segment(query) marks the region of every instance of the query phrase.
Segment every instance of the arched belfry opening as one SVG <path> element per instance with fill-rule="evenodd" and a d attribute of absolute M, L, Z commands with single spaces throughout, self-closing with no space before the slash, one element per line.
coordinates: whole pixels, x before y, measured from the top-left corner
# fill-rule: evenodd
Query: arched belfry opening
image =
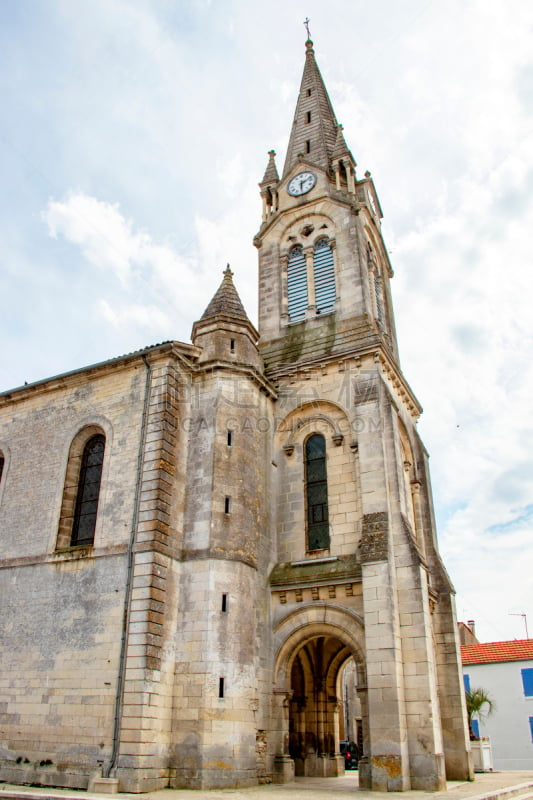
<path fill-rule="evenodd" d="M 289 755 L 294 760 L 295 776 L 311 776 L 322 777 L 337 776 L 344 773 L 344 757 L 341 752 L 340 741 L 348 737 L 352 738 L 351 731 L 356 728 L 357 721 L 350 717 L 357 711 L 361 720 L 361 705 L 353 680 L 357 675 L 357 666 L 350 648 L 334 635 L 324 635 L 311 638 L 299 647 L 292 662 L 290 678 L 289 732 Z M 352 681 L 344 682 L 345 668 L 349 663 Z"/>

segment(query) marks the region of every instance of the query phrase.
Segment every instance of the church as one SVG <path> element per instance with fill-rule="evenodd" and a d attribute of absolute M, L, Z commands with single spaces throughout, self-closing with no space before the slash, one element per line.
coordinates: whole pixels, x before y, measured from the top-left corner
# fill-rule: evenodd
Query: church
<path fill-rule="evenodd" d="M 359 744 L 359 787 L 379 791 L 442 790 L 448 781 L 473 778 L 452 586 L 438 551 L 427 454 L 416 430 L 421 408 L 400 367 L 390 284 L 393 273 L 381 232 L 382 211 L 371 175 L 357 176 L 356 164 L 336 117 L 308 38 L 302 79 L 282 172 L 271 150 L 260 186 L 262 216 L 254 242 L 258 255 L 259 314 L 257 331 L 240 301 L 229 265 L 209 305 L 194 324 L 190 343 L 169 341 L 0 394 L 0 599 L 2 611 L 0 717 L 0 781 L 140 793 L 165 788 L 224 788 L 293 780 L 295 776 L 338 776 L 345 771 L 340 741 L 353 737 Z"/>

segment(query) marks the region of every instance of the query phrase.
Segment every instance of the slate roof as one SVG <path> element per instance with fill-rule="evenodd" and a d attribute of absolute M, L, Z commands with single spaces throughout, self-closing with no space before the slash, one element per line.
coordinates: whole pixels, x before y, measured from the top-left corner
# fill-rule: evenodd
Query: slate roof
<path fill-rule="evenodd" d="M 228 264 L 223 274 L 224 276 L 221 284 L 203 314 L 200 320 L 204 320 L 221 314 L 250 322 L 232 280 L 233 273 Z"/>
<path fill-rule="evenodd" d="M 486 663 L 491 663 L 526 660 L 533 659 L 533 639 L 526 639 L 522 640 L 515 640 L 476 644 L 464 645 L 461 646 L 461 655 L 463 665 Z"/>

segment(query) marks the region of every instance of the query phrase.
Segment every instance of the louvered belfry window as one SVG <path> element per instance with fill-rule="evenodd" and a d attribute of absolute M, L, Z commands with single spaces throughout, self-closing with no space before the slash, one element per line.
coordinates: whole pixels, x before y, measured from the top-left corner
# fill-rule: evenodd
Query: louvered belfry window
<path fill-rule="evenodd" d="M 308 302 L 308 293 L 307 276 L 306 259 L 301 246 L 297 246 L 291 250 L 288 261 L 287 274 L 288 304 L 288 311 L 291 322 L 293 321 L 305 318 Z"/>
<path fill-rule="evenodd" d="M 316 310 L 318 314 L 328 312 L 333 310 L 334 304 L 336 298 L 334 262 L 332 248 L 326 239 L 320 239 L 314 246 L 313 262 L 315 289 L 315 300 Z"/>
<path fill-rule="evenodd" d="M 325 439 L 321 434 L 314 434 L 307 439 L 305 446 L 305 473 L 307 516 L 307 546 L 309 551 L 329 548 L 329 533 Z"/>
<path fill-rule="evenodd" d="M 71 546 L 93 544 L 96 521 L 105 446 L 105 439 L 103 435 L 97 434 L 90 439 L 85 446 L 82 457 L 71 540 Z"/>
<path fill-rule="evenodd" d="M 383 308 L 381 286 L 381 280 L 379 276 L 375 270 L 374 275 L 374 283 L 376 303 L 377 317 L 379 322 L 383 324 Z"/>

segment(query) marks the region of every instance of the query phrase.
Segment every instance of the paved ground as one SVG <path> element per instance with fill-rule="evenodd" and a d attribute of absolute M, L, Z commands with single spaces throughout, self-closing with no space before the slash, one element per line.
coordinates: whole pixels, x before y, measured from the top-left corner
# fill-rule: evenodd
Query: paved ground
<path fill-rule="evenodd" d="M 390 793 L 358 791 L 358 774 L 355 770 L 339 778 L 297 778 L 293 783 L 281 785 L 270 784 L 247 789 L 205 790 L 172 790 L 168 789 L 141 795 L 129 795 L 125 794 L 107 795 L 68 790 L 28 787 L 0 784 L 0 800 L 104 800 L 123 800 L 135 798 L 139 800 L 326 800 L 333 795 L 335 800 L 353 800 L 356 790 L 358 800 L 392 800 Z M 533 800 L 533 771 L 507 772 L 478 773 L 474 782 L 450 782 L 446 792 L 407 792 L 395 795 L 400 800 L 503 800 L 510 797 L 522 800 Z"/>

